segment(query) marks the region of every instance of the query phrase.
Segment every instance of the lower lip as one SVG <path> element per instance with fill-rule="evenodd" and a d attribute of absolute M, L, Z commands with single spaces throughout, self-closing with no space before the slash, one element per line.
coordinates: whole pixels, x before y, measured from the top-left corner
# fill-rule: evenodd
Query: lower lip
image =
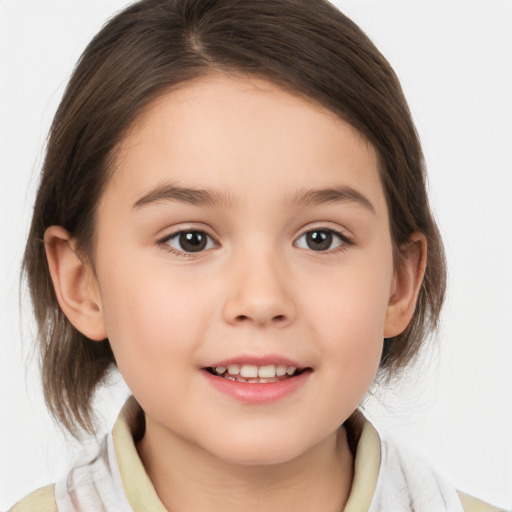
<path fill-rule="evenodd" d="M 201 371 L 215 389 L 225 394 L 242 402 L 250 404 L 265 404 L 275 402 L 293 393 L 305 384 L 312 371 L 307 370 L 296 376 L 281 381 L 269 383 L 247 383 L 235 381 L 213 375 L 206 370 Z"/>

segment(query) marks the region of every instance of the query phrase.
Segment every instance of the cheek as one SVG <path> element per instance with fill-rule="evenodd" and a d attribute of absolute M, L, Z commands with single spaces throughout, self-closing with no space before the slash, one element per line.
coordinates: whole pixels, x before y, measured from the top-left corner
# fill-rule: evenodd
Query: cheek
<path fill-rule="evenodd" d="M 331 361 L 332 380 L 342 380 L 342 386 L 349 386 L 355 394 L 364 394 L 373 380 L 380 361 L 383 345 L 383 314 L 379 307 L 364 300 L 359 301 L 356 296 L 352 296 L 353 301 L 339 301 L 337 311 L 333 311 L 329 317 L 324 317 L 324 323 L 329 326 L 318 339 L 322 341 L 322 350 L 325 361 Z"/>
<path fill-rule="evenodd" d="M 368 297 L 361 296 L 361 301 L 354 293 L 349 300 L 338 300 L 336 310 L 329 315 L 318 312 L 323 324 L 328 326 L 317 338 L 321 342 L 322 360 L 319 368 L 327 384 L 328 394 L 325 398 L 331 404 L 334 424 L 338 421 L 340 417 L 344 417 L 357 407 L 374 381 L 380 362 L 383 346 L 383 321 L 376 320 L 375 313 L 383 316 L 376 304 L 369 304 Z"/>
<path fill-rule="evenodd" d="M 105 275 L 101 292 L 106 331 L 120 371 L 132 391 L 139 386 L 150 385 L 151 381 L 148 376 L 166 375 L 179 377 L 200 342 L 199 333 L 205 328 L 204 324 L 207 320 L 206 308 L 209 301 L 190 286 L 165 277 L 163 273 L 152 273 L 147 270 L 143 272 L 135 270 L 127 273 L 114 271 Z"/>
<path fill-rule="evenodd" d="M 332 272 L 317 280 L 314 287 L 308 287 L 312 292 L 304 306 L 306 312 L 310 311 L 314 317 L 318 319 L 317 326 L 329 333 L 328 338 L 332 339 L 353 337 L 354 341 L 360 342 L 364 340 L 371 341 L 377 339 L 382 341 L 384 330 L 384 325 L 393 279 L 393 267 L 390 257 L 389 264 L 371 265 L 372 261 L 361 261 L 358 265 L 348 266 Z"/>
<path fill-rule="evenodd" d="M 325 360 L 332 371 L 331 378 L 339 380 L 361 390 L 363 394 L 372 382 L 379 365 L 383 345 L 386 314 L 393 277 L 393 269 L 391 250 L 381 252 L 381 259 L 378 265 L 370 258 L 350 267 L 350 272 L 343 269 L 330 274 L 328 279 L 317 282 L 314 295 L 304 305 L 310 320 L 309 324 L 315 331 L 313 335 L 322 345 L 322 351 L 326 356 Z"/>

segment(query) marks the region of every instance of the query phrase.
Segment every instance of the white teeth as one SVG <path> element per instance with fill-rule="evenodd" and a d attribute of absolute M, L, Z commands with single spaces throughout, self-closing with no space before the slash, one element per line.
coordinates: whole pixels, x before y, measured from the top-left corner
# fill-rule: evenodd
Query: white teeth
<path fill-rule="evenodd" d="M 285 375 L 287 371 L 287 367 L 282 365 L 278 365 L 276 368 L 276 375 L 279 376 L 283 376 Z"/>
<path fill-rule="evenodd" d="M 276 375 L 276 369 L 275 365 L 268 365 L 266 366 L 262 366 L 258 368 L 258 377 L 263 378 L 274 378 Z"/>
<path fill-rule="evenodd" d="M 258 377 L 258 367 L 253 365 L 242 365 L 240 369 L 240 374 L 242 377 L 249 378 L 254 378 Z"/>
<path fill-rule="evenodd" d="M 284 365 L 267 365 L 263 366 L 251 365 L 236 365 L 218 366 L 214 368 L 217 375 L 221 375 L 226 378 L 243 382 L 276 382 L 276 377 L 291 376 L 296 372 L 297 368 L 295 367 L 288 367 Z"/>
<path fill-rule="evenodd" d="M 238 365 L 228 365 L 227 370 L 230 375 L 238 375 L 240 372 L 240 366 Z"/>

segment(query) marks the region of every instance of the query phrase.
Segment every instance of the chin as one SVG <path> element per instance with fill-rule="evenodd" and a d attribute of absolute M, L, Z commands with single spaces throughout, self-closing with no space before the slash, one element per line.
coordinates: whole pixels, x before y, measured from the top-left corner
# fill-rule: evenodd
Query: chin
<path fill-rule="evenodd" d="M 296 442 L 289 436 L 257 436 L 252 435 L 251 438 L 241 439 L 233 439 L 228 436 L 229 444 L 222 443 L 221 446 L 216 445 L 215 449 L 210 451 L 214 456 L 228 463 L 244 466 L 272 466 L 287 463 L 298 458 L 306 452 L 309 448 L 300 443 Z"/>

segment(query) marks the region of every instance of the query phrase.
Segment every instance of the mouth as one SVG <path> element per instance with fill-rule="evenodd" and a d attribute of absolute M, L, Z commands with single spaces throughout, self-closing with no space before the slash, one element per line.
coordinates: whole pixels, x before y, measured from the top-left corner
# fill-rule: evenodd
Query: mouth
<path fill-rule="evenodd" d="M 243 383 L 266 384 L 279 382 L 290 379 L 308 371 L 312 371 L 310 367 L 300 368 L 294 366 L 278 365 L 273 364 L 260 366 L 244 364 L 231 364 L 226 366 L 207 367 L 203 369 L 215 377 Z"/>

